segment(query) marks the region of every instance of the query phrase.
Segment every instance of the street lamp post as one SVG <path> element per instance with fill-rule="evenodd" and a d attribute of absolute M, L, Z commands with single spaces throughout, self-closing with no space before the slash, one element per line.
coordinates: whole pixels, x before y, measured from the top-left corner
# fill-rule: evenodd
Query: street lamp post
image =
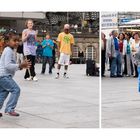
<path fill-rule="evenodd" d="M 81 29 L 83 33 L 84 26 L 85 14 L 85 12 L 83 12 L 82 14 L 81 23 L 82 21 L 81 26 L 82 24 Z"/>
<path fill-rule="evenodd" d="M 67 23 L 69 23 L 69 12 L 67 12 Z"/>

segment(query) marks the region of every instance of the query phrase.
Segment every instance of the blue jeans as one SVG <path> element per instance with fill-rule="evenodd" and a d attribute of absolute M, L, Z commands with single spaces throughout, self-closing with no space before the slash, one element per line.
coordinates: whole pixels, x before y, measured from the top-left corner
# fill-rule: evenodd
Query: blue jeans
<path fill-rule="evenodd" d="M 116 57 L 114 57 L 112 58 L 111 67 L 111 75 L 110 73 L 111 77 L 113 75 L 117 75 L 115 74 L 120 75 L 121 75 L 121 55 L 119 51 L 116 51 Z"/>
<path fill-rule="evenodd" d="M 13 112 L 17 104 L 18 99 L 20 94 L 20 89 L 18 85 L 16 83 L 12 78 L 11 76 L 2 76 L 4 77 L 0 77 L 0 109 L 1 109 L 4 103 L 4 102 L 10 92 L 11 94 L 8 101 L 6 105 L 5 112 Z"/>
<path fill-rule="evenodd" d="M 140 67 L 137 67 L 138 73 L 138 90 L 140 93 Z"/>
<path fill-rule="evenodd" d="M 116 57 L 112 57 L 114 58 L 111 58 L 111 69 L 110 73 L 111 71 L 110 76 L 112 76 L 116 75 L 116 65 L 117 67 L 116 60 L 117 60 Z"/>

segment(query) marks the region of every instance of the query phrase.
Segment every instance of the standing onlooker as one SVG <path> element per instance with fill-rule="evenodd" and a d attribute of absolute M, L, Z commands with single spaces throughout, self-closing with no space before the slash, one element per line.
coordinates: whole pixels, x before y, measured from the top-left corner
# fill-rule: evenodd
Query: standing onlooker
<path fill-rule="evenodd" d="M 19 70 L 21 70 L 23 68 L 29 68 L 31 64 L 30 62 L 26 60 L 20 64 L 16 64 L 16 60 L 15 56 L 14 49 L 17 48 L 19 42 L 19 38 L 16 34 L 10 33 L 9 33 L 4 36 L 4 41 L 6 41 L 7 46 L 5 48 L 2 54 L 0 61 L 0 109 L 2 108 L 5 100 L 8 96 L 10 92 L 11 93 L 8 101 L 6 105 L 5 112 L 7 114 L 11 116 L 19 116 L 19 113 L 15 112 L 16 104 L 17 106 L 18 99 L 20 95 L 20 88 L 14 80 L 13 77 L 14 76 L 16 71 Z M 2 117 L 2 113 L 0 113 L 0 117 Z"/>
<path fill-rule="evenodd" d="M 124 60 L 123 53 L 124 41 L 125 37 L 124 33 L 120 33 L 118 37 L 119 41 L 119 47 L 121 60 L 121 73 L 123 76 L 124 68 Z"/>
<path fill-rule="evenodd" d="M 134 39 L 132 43 L 132 49 L 133 63 L 134 73 L 134 77 L 138 77 L 137 66 L 135 63 L 135 58 L 134 60 L 135 55 L 138 51 L 140 42 L 140 38 L 138 32 L 135 32 L 134 37 Z"/>
<path fill-rule="evenodd" d="M 106 76 L 104 75 L 105 73 L 105 68 L 106 54 L 106 37 L 104 33 L 101 33 L 101 39 L 102 37 L 101 44 L 101 76 L 104 77 Z"/>
<path fill-rule="evenodd" d="M 79 61 L 80 64 L 83 64 L 84 62 L 84 53 L 82 49 L 80 49 L 78 53 Z"/>
<path fill-rule="evenodd" d="M 17 62 L 18 64 L 22 63 L 24 59 L 23 50 L 23 44 L 21 39 L 18 46 L 16 53 L 17 51 L 16 56 L 17 54 Z"/>
<path fill-rule="evenodd" d="M 56 55 L 57 43 L 55 39 L 53 39 L 54 46 L 53 49 L 53 62 L 52 67 L 55 68 Z"/>
<path fill-rule="evenodd" d="M 115 76 L 119 77 L 122 77 L 121 72 L 121 59 L 119 47 L 118 37 L 117 39 L 118 34 L 116 30 L 113 30 L 112 32 L 112 36 L 108 39 L 107 44 L 107 54 L 111 59 L 112 63 L 111 61 L 111 68 L 110 77 L 117 77 Z"/>
<path fill-rule="evenodd" d="M 73 35 L 69 33 L 70 26 L 68 25 L 70 24 L 65 24 L 64 27 L 64 32 L 62 32 L 58 35 L 58 39 L 57 40 L 59 44 L 58 47 L 58 57 L 60 56 L 58 63 L 58 70 L 56 78 L 57 80 L 59 77 L 59 76 L 61 65 L 64 65 L 65 67 L 64 75 L 62 75 L 66 78 L 68 78 L 67 72 L 69 63 L 70 63 L 70 56 L 72 53 L 72 47 L 74 43 L 74 39 Z"/>
<path fill-rule="evenodd" d="M 78 27 L 78 25 L 76 23 L 74 26 L 75 33 L 77 33 Z"/>
<path fill-rule="evenodd" d="M 106 52 L 106 60 L 108 61 L 109 59 L 109 66 L 108 71 L 111 71 L 111 64 L 112 60 L 111 57 L 108 56 L 107 51 Z M 113 37 L 112 36 L 112 32 L 109 33 L 109 38 Z M 108 41 L 107 42 L 108 44 Z"/>
<path fill-rule="evenodd" d="M 131 63 L 132 65 L 132 56 L 131 58 L 132 54 L 132 50 L 131 45 L 132 44 L 131 39 L 131 34 L 129 33 L 125 33 L 125 37 L 123 50 L 124 62 L 124 70 L 123 74 L 127 76 L 131 76 L 132 72 Z"/>
<path fill-rule="evenodd" d="M 36 51 L 36 59 L 37 63 L 41 63 L 42 62 L 42 58 L 43 50 L 41 42 L 42 42 L 41 39 L 40 40 L 39 39 L 37 43 L 36 41 L 36 48 L 37 46 Z"/>
<path fill-rule="evenodd" d="M 31 61 L 32 65 L 31 65 L 30 69 L 27 69 L 25 74 L 24 78 L 28 80 L 32 80 L 37 81 L 38 79 L 36 78 L 35 67 L 35 63 L 36 49 L 35 45 L 37 38 L 37 33 L 34 29 L 33 31 L 33 22 L 30 18 L 29 20 L 27 20 L 25 24 L 27 27 L 27 29 L 24 29 L 22 33 L 23 48 L 25 57 L 26 58 Z"/>
<path fill-rule="evenodd" d="M 54 44 L 52 40 L 50 39 L 50 35 L 46 35 L 46 39 L 45 40 L 44 39 L 42 43 L 43 51 L 43 58 L 42 69 L 41 74 L 44 74 L 46 69 L 46 64 L 48 61 L 49 65 L 49 74 L 52 74 L 52 70 L 53 60 L 53 48 Z"/>

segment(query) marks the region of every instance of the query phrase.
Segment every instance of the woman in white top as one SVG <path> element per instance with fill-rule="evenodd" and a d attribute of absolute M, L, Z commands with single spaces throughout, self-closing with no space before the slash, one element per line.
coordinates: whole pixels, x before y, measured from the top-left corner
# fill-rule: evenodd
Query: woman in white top
<path fill-rule="evenodd" d="M 132 53 L 133 63 L 134 73 L 134 77 L 138 77 L 137 66 L 135 62 L 135 57 L 134 59 L 135 54 L 139 51 L 138 50 L 140 43 L 140 38 L 138 32 L 135 32 L 134 36 L 134 40 L 133 40 L 131 48 L 132 48 Z"/>
<path fill-rule="evenodd" d="M 131 55 L 132 51 L 131 45 L 132 43 L 130 37 L 131 39 L 131 34 L 129 33 L 125 33 L 125 38 L 123 48 L 124 63 L 124 73 L 123 74 L 127 76 L 131 76 L 132 72 L 131 67 L 132 59 Z"/>

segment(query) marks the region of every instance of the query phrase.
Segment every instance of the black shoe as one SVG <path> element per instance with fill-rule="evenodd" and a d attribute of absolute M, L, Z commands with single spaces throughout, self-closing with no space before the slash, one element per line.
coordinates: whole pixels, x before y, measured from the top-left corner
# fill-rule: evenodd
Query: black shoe
<path fill-rule="evenodd" d="M 136 78 L 139 76 L 136 75 L 132 77 Z"/>
<path fill-rule="evenodd" d="M 124 77 L 121 75 L 117 75 L 117 77 Z"/>
<path fill-rule="evenodd" d="M 102 77 L 107 77 L 104 75 L 102 75 Z"/>
<path fill-rule="evenodd" d="M 1 118 L 3 116 L 1 112 L 0 115 Z"/>
<path fill-rule="evenodd" d="M 112 75 L 109 77 L 113 78 L 116 78 L 116 75 Z"/>

